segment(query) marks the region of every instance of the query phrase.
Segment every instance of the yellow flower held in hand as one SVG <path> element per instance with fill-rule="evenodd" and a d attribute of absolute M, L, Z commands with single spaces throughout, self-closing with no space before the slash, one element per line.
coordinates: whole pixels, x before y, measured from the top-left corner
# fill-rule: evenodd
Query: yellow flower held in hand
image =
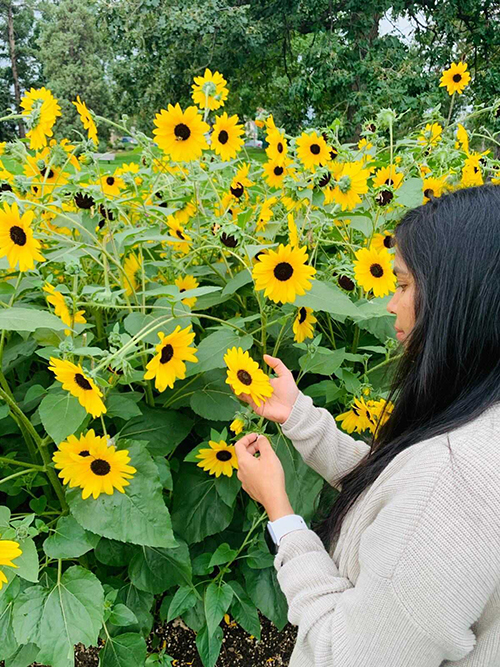
<path fill-rule="evenodd" d="M 218 442 L 211 440 L 209 441 L 210 449 L 202 447 L 195 458 L 203 459 L 197 465 L 218 478 L 221 474 L 231 477 L 234 469 L 238 470 L 238 464 L 234 445 L 229 445 L 223 440 Z"/>
<path fill-rule="evenodd" d="M 243 393 L 249 395 L 258 407 L 263 402 L 272 395 L 274 390 L 267 375 L 259 367 L 257 362 L 252 359 L 247 351 L 243 352 L 242 347 L 227 349 L 224 360 L 228 368 L 226 381 L 238 396 Z"/>
<path fill-rule="evenodd" d="M 245 424 L 243 420 L 236 418 L 231 423 L 229 427 L 233 432 L 237 435 L 241 433 Z"/>

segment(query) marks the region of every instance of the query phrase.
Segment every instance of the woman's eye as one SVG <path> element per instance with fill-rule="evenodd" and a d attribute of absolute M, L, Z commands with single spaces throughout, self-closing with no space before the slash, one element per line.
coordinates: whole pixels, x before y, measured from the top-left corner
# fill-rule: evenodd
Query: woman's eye
<path fill-rule="evenodd" d="M 398 284 L 397 283 L 396 288 L 401 288 L 402 290 L 403 292 L 404 290 L 406 286 L 407 285 L 402 285 Z"/>

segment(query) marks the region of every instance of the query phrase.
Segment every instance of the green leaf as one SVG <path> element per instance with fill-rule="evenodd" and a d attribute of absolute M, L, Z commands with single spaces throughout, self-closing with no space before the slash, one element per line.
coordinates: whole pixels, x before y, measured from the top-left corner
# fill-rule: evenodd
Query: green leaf
<path fill-rule="evenodd" d="M 115 392 L 108 395 L 106 399 L 106 406 L 107 410 L 106 415 L 108 418 L 117 417 L 127 421 L 143 415 L 140 409 L 137 405 L 137 400 L 141 398 L 141 394 L 135 391 L 131 397 L 132 392 L 124 393 Z"/>
<path fill-rule="evenodd" d="M 130 582 L 119 589 L 116 601 L 125 604 L 128 608 L 133 610 L 138 620 L 138 625 L 129 627 L 131 632 L 140 632 L 143 636 L 148 636 L 151 630 L 153 623 L 153 618 L 151 611 L 154 601 L 154 596 L 150 593 L 138 589 Z"/>
<path fill-rule="evenodd" d="M 345 348 L 333 350 L 319 346 L 311 357 L 309 354 L 304 355 L 299 358 L 299 364 L 302 369 L 307 372 L 330 376 L 334 371 L 340 367 L 345 358 Z"/>
<path fill-rule="evenodd" d="M 190 432 L 194 421 L 189 417 L 177 411 L 163 409 L 158 407 L 154 408 L 141 404 L 142 416 L 129 421 L 120 432 L 120 436 L 146 441 L 149 450 L 152 455 L 164 456 L 173 451 L 187 436 Z"/>
<path fill-rule="evenodd" d="M 335 375 L 344 382 L 345 387 L 348 393 L 353 394 L 358 394 L 361 388 L 361 382 L 358 376 L 356 376 L 353 372 L 349 370 L 344 368 L 340 368 L 335 371 Z"/>
<path fill-rule="evenodd" d="M 15 563 L 18 567 L 15 572 L 19 576 L 31 582 L 38 582 L 39 564 L 37 549 L 35 544 L 32 538 L 28 537 L 27 538 L 17 539 L 17 541 L 22 552 L 21 556 L 15 559 Z"/>
<path fill-rule="evenodd" d="M 208 420 L 221 421 L 227 421 L 232 419 L 239 405 L 225 379 L 227 376 L 226 372 L 215 370 L 205 373 L 203 386 L 195 393 L 193 393 L 190 399 L 190 406 L 196 414 Z"/>
<path fill-rule="evenodd" d="M 209 562 L 209 567 L 213 567 L 213 566 L 227 563 L 233 560 L 237 555 L 237 551 L 230 548 L 229 543 L 224 543 L 219 546 L 213 554 Z"/>
<path fill-rule="evenodd" d="M 153 459 L 158 469 L 161 484 L 164 489 L 171 491 L 173 488 L 173 482 L 170 467 L 169 460 L 162 456 L 154 456 Z"/>
<path fill-rule="evenodd" d="M 39 624 L 40 631 L 38 636 L 40 649 L 37 659 L 43 664 L 49 664 L 53 667 L 74 667 L 74 644 L 81 642 L 86 645 L 97 645 L 98 634 L 103 622 L 104 592 L 101 583 L 93 573 L 79 566 L 72 566 L 63 573 L 60 582 L 55 584 L 47 594 L 40 609 L 41 613 Z"/>
<path fill-rule="evenodd" d="M 94 548 L 100 540 L 99 536 L 84 530 L 76 520 L 71 516 L 61 516 L 58 521 L 53 533 L 47 538 L 43 544 L 44 551 L 47 556 L 54 559 L 77 558 Z"/>
<path fill-rule="evenodd" d="M 215 631 L 231 603 L 233 595 L 233 589 L 225 582 L 219 585 L 212 581 L 205 590 L 204 605 L 209 635 L 213 635 Z"/>
<path fill-rule="evenodd" d="M 138 589 L 155 594 L 161 593 L 176 585 L 190 584 L 192 579 L 191 563 L 187 544 L 181 542 L 178 547 L 167 549 L 147 547 L 137 548 L 136 552 L 129 563 L 128 572 L 131 581 Z"/>
<path fill-rule="evenodd" d="M 222 628 L 218 626 L 212 636 L 209 632 L 207 626 L 203 626 L 196 636 L 196 644 L 198 651 L 203 663 L 204 667 L 215 667 L 222 646 L 223 634 Z"/>
<path fill-rule="evenodd" d="M 192 587 L 185 586 L 181 586 L 176 592 L 169 606 L 166 621 L 167 623 L 176 618 L 195 605 L 198 599 Z"/>
<path fill-rule="evenodd" d="M 249 568 L 244 561 L 240 564 L 246 583 L 246 590 L 256 607 L 270 620 L 274 623 L 279 631 L 283 629 L 287 622 L 287 612 L 288 608 L 287 601 L 279 586 L 274 567 L 270 568 L 257 570 Z"/>
<path fill-rule="evenodd" d="M 34 663 L 39 652 L 38 647 L 34 644 L 30 643 L 19 647 L 17 651 L 8 658 L 5 662 L 5 667 L 28 667 Z"/>
<path fill-rule="evenodd" d="M 32 586 L 25 589 L 18 597 L 15 602 L 13 624 L 16 637 L 21 644 L 33 643 L 39 646 L 43 643 L 40 626 L 42 616 L 48 593 L 47 589 L 41 586 Z"/>
<path fill-rule="evenodd" d="M 253 337 L 250 335 L 240 336 L 234 329 L 224 328 L 211 334 L 202 340 L 197 349 L 197 353 L 198 362 L 187 366 L 186 377 L 217 368 L 227 368 L 223 358 L 229 348 L 234 346 L 240 347 L 245 351 L 249 350 L 253 344 Z"/>
<path fill-rule="evenodd" d="M 244 269 L 231 278 L 226 285 L 222 291 L 222 296 L 234 294 L 237 290 L 248 283 L 252 282 L 252 275 L 248 269 Z"/>
<path fill-rule="evenodd" d="M 238 479 L 236 470 L 233 469 L 233 473 L 230 477 L 221 473 L 220 478 L 215 478 L 215 485 L 218 493 L 222 499 L 229 507 L 233 507 L 236 498 L 241 488 L 241 483 Z"/>
<path fill-rule="evenodd" d="M 9 658 L 18 648 L 18 641 L 14 633 L 13 622 L 15 600 L 18 596 L 20 588 L 19 579 L 11 574 L 11 568 L 6 568 L 10 572 L 7 574 L 8 582 L 3 584 L 0 594 L 0 660 Z"/>
<path fill-rule="evenodd" d="M 58 444 L 64 440 L 68 436 L 75 433 L 78 429 L 87 415 L 85 408 L 81 405 L 76 397 L 65 391 L 64 393 L 49 393 L 41 402 L 39 408 L 40 419 L 48 435 Z"/>
<path fill-rule="evenodd" d="M 313 384 L 303 390 L 304 394 L 309 396 L 314 399 L 323 399 L 321 407 L 323 407 L 335 401 L 338 397 L 341 390 L 332 380 L 324 380 Z"/>
<path fill-rule="evenodd" d="M 134 553 L 134 546 L 117 540 L 101 537 L 95 549 L 94 553 L 98 561 L 106 565 L 119 567 L 128 565 Z"/>
<path fill-rule="evenodd" d="M 214 478 L 192 464 L 182 464 L 174 484 L 172 515 L 172 523 L 176 532 L 180 534 L 189 544 L 199 542 L 206 537 L 220 532 L 228 526 L 233 516 L 233 510 L 222 500 L 215 487 Z M 185 489 L 189 489 L 189 494 L 185 493 Z"/>
<path fill-rule="evenodd" d="M 99 667 L 132 667 L 142 667 L 145 663 L 147 655 L 147 648 L 145 640 L 140 634 L 130 632 L 111 637 L 108 637 L 104 647 L 99 654 Z"/>
<path fill-rule="evenodd" d="M 138 622 L 137 618 L 133 612 L 125 605 L 120 603 L 114 605 L 110 615 L 109 620 L 112 624 L 118 626 L 123 627 L 135 624 Z"/>
<path fill-rule="evenodd" d="M 69 327 L 57 317 L 45 310 L 16 307 L 4 309 L 0 311 L 0 330 L 23 331 L 33 332 L 39 328 L 45 328 L 56 331 L 61 331 Z"/>
<path fill-rule="evenodd" d="M 405 180 L 401 187 L 396 190 L 396 198 L 398 203 L 410 208 L 417 207 L 423 203 L 423 182 L 422 178 L 416 177 L 405 179 Z"/>
<path fill-rule="evenodd" d="M 78 487 L 66 490 L 66 497 L 72 514 L 83 528 L 102 536 L 126 542 L 154 547 L 177 547 L 172 531 L 169 512 L 164 502 L 157 467 L 142 442 L 118 440 L 118 450 L 129 450 L 130 464 L 137 470 L 122 493 L 115 489 L 112 495 L 101 493 L 97 500 L 90 496 L 85 501 L 82 497 L 82 489 Z"/>
<path fill-rule="evenodd" d="M 335 285 L 316 280 L 313 280 L 311 289 L 303 296 L 298 296 L 295 300 L 293 305 L 298 308 L 304 306 L 311 308 L 315 311 L 322 311 L 330 313 L 333 318 L 339 321 L 344 322 L 347 317 L 355 317 L 359 314 L 355 305 L 347 295 L 339 288 Z"/>
<path fill-rule="evenodd" d="M 257 541 L 247 552 L 245 560 L 249 567 L 256 569 L 262 569 L 272 567 L 274 563 L 274 556 L 270 553 L 264 538 L 264 533 L 262 532 Z"/>
<path fill-rule="evenodd" d="M 257 640 L 261 640 L 261 626 L 258 614 L 257 609 L 239 582 L 235 581 L 229 581 L 228 583 L 233 590 L 233 598 L 230 609 L 230 613 L 240 626 L 248 633 L 254 636 Z"/>

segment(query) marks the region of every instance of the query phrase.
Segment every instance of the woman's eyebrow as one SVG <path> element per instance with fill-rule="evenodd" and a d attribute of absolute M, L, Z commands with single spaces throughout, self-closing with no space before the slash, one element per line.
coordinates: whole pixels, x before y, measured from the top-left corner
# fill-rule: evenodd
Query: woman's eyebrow
<path fill-rule="evenodd" d="M 395 265 L 393 269 L 394 273 L 397 274 L 404 275 L 408 275 L 408 273 L 399 267 Z"/>

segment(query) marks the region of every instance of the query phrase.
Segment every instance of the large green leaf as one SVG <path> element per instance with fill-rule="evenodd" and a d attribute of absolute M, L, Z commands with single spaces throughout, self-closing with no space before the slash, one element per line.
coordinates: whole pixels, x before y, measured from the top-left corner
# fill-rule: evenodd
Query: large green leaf
<path fill-rule="evenodd" d="M 120 436 L 146 441 L 150 454 L 164 456 L 174 450 L 186 437 L 190 433 L 193 423 L 191 418 L 177 411 L 164 409 L 158 407 L 154 408 L 141 404 L 142 416 L 129 421 L 120 432 Z"/>
<path fill-rule="evenodd" d="M 47 433 L 58 444 L 68 436 L 75 433 L 82 423 L 87 415 L 85 408 L 81 405 L 76 397 L 65 391 L 64 393 L 50 393 L 44 397 L 40 404 L 39 409 L 40 418 Z"/>
<path fill-rule="evenodd" d="M 0 660 L 8 658 L 17 650 L 19 642 L 16 637 L 13 626 L 14 605 L 20 589 L 19 579 L 10 574 L 11 568 L 4 568 L 10 572 L 7 574 L 8 582 L 3 584 L 0 594 Z"/>
<path fill-rule="evenodd" d="M 29 605 L 31 588 L 26 589 L 20 597 L 19 604 L 15 604 L 16 618 L 21 617 L 29 612 L 31 632 L 27 633 L 29 642 L 36 636 L 40 649 L 37 659 L 43 664 L 47 664 L 53 667 L 74 667 L 74 644 L 81 642 L 86 645 L 97 645 L 98 634 L 103 622 L 104 600 L 104 593 L 101 583 L 93 573 L 79 566 L 72 566 L 64 572 L 60 580 L 51 589 L 46 590 L 43 599 L 38 586 L 34 587 L 37 591 L 35 597 L 38 606 Z"/>
<path fill-rule="evenodd" d="M 280 588 L 277 579 L 274 567 L 265 569 L 252 569 L 244 561 L 240 564 L 246 583 L 246 590 L 252 600 L 258 609 L 270 620 L 275 624 L 279 631 L 283 629 L 287 622 L 287 613 L 288 607 L 286 598 Z"/>
<path fill-rule="evenodd" d="M 237 550 L 231 549 L 228 543 L 221 543 L 211 557 L 209 563 L 210 568 L 216 565 L 224 564 L 229 562 L 233 560 L 237 555 Z"/>
<path fill-rule="evenodd" d="M 128 449 L 131 460 L 129 464 L 138 470 L 129 481 L 129 485 L 124 487 L 124 494 L 115 489 L 110 496 L 102 492 L 96 500 L 91 496 L 84 500 L 82 496 L 82 490 L 78 487 L 66 490 L 66 496 L 71 512 L 80 525 L 85 529 L 108 538 L 147 546 L 168 548 L 177 546 L 172 531 L 169 512 L 164 503 L 158 469 L 143 443 L 134 441 L 118 440 L 118 450 Z"/>
<path fill-rule="evenodd" d="M 339 288 L 335 285 L 317 280 L 313 280 L 311 289 L 302 296 L 297 296 L 293 304 L 297 307 L 307 306 L 315 311 L 322 311 L 330 313 L 333 318 L 339 321 L 344 322 L 347 317 L 355 317 L 358 313 L 356 306 L 346 294 Z"/>
<path fill-rule="evenodd" d="M 192 463 L 182 464 L 174 484 L 172 515 L 172 523 L 175 530 L 190 544 L 199 542 L 206 537 L 220 532 L 228 526 L 233 516 L 233 510 L 222 500 L 215 487 L 214 477 L 203 471 Z M 185 493 L 188 488 L 190 493 Z"/>
<path fill-rule="evenodd" d="M 153 594 L 138 589 L 130 582 L 118 590 L 117 603 L 121 602 L 134 612 L 138 620 L 138 627 L 132 626 L 128 629 L 132 632 L 139 632 L 146 637 L 150 633 L 153 623 L 153 617 L 151 613 L 151 609 L 154 602 L 154 598 Z"/>
<path fill-rule="evenodd" d="M 115 566 L 124 566 L 128 564 L 134 552 L 135 546 L 116 540 L 101 537 L 95 549 L 94 554 L 98 561 L 106 565 Z"/>
<path fill-rule="evenodd" d="M 56 331 L 60 331 L 69 327 L 61 321 L 62 320 L 47 311 L 42 310 L 18 307 L 14 307 L 4 309 L 0 311 L 0 330 L 23 331 L 33 332 L 39 328 L 45 328 Z"/>
<path fill-rule="evenodd" d="M 228 328 L 219 329 L 202 340 L 197 349 L 197 353 L 198 363 L 187 365 L 186 377 L 216 368 L 225 368 L 226 364 L 223 358 L 229 348 L 236 346 L 241 348 L 245 351 L 251 349 L 253 342 L 253 337 L 250 335 L 240 336 L 236 330 Z"/>
<path fill-rule="evenodd" d="M 193 587 L 181 586 L 177 590 L 170 603 L 166 619 L 167 623 L 176 618 L 195 605 L 198 599 L 198 598 Z"/>
<path fill-rule="evenodd" d="M 17 539 L 22 553 L 14 562 L 18 566 L 16 570 L 17 575 L 31 582 L 38 582 L 39 564 L 37 549 L 35 543 L 31 537 Z"/>
<path fill-rule="evenodd" d="M 219 625 L 224 615 L 228 609 L 231 603 L 233 595 L 233 590 L 227 583 L 223 582 L 219 585 L 212 581 L 205 590 L 204 603 L 205 612 L 209 634 L 213 635 L 216 629 Z"/>
<path fill-rule="evenodd" d="M 28 667 L 34 663 L 39 652 L 39 648 L 34 644 L 30 643 L 30 644 L 20 646 L 5 662 L 5 667 Z"/>
<path fill-rule="evenodd" d="M 397 202 L 409 208 L 417 207 L 423 203 L 423 182 L 422 178 L 416 177 L 405 179 L 404 183 L 396 191 Z"/>
<path fill-rule="evenodd" d="M 52 534 L 44 541 L 43 546 L 46 555 L 53 559 L 76 558 L 86 553 L 95 547 L 100 540 L 99 536 L 84 530 L 76 520 L 71 516 L 61 516 L 58 520 Z"/>
<path fill-rule="evenodd" d="M 302 355 L 299 359 L 299 365 L 304 372 L 314 373 L 322 375 L 326 375 L 330 376 L 336 369 L 340 367 L 345 358 L 345 348 L 333 350 L 319 346 L 311 357 L 309 354 Z"/>
<path fill-rule="evenodd" d="M 227 421 L 232 419 L 239 406 L 238 402 L 229 386 L 225 381 L 227 374 L 219 370 L 215 370 L 205 373 L 203 377 L 204 381 L 203 386 L 190 396 L 190 405 L 194 412 L 205 419 L 217 421 Z"/>
<path fill-rule="evenodd" d="M 192 576 L 191 563 L 187 544 L 181 542 L 178 547 L 169 549 L 146 547 L 137 548 L 129 564 L 128 573 L 131 581 L 137 588 L 155 594 L 163 593 L 172 586 L 190 584 Z"/>
<path fill-rule="evenodd" d="M 248 633 L 252 635 L 259 641 L 261 637 L 261 627 L 257 609 L 239 582 L 235 581 L 229 581 L 228 583 L 233 590 L 233 598 L 230 609 L 232 615 L 239 625 Z"/>
<path fill-rule="evenodd" d="M 142 667 L 145 663 L 147 655 L 147 648 L 145 640 L 142 636 L 136 633 L 127 632 L 113 637 L 108 637 L 104 647 L 99 654 L 99 667 L 137 667 Z"/>
<path fill-rule="evenodd" d="M 222 628 L 218 626 L 213 634 L 210 634 L 206 625 L 204 625 L 196 635 L 196 644 L 198 651 L 203 663 L 204 667 L 215 667 L 222 646 L 223 634 Z"/>
<path fill-rule="evenodd" d="M 241 287 L 251 282 L 252 282 L 252 275 L 248 269 L 244 269 L 232 277 L 228 282 L 222 291 L 222 296 L 229 295 L 234 293 Z"/>

